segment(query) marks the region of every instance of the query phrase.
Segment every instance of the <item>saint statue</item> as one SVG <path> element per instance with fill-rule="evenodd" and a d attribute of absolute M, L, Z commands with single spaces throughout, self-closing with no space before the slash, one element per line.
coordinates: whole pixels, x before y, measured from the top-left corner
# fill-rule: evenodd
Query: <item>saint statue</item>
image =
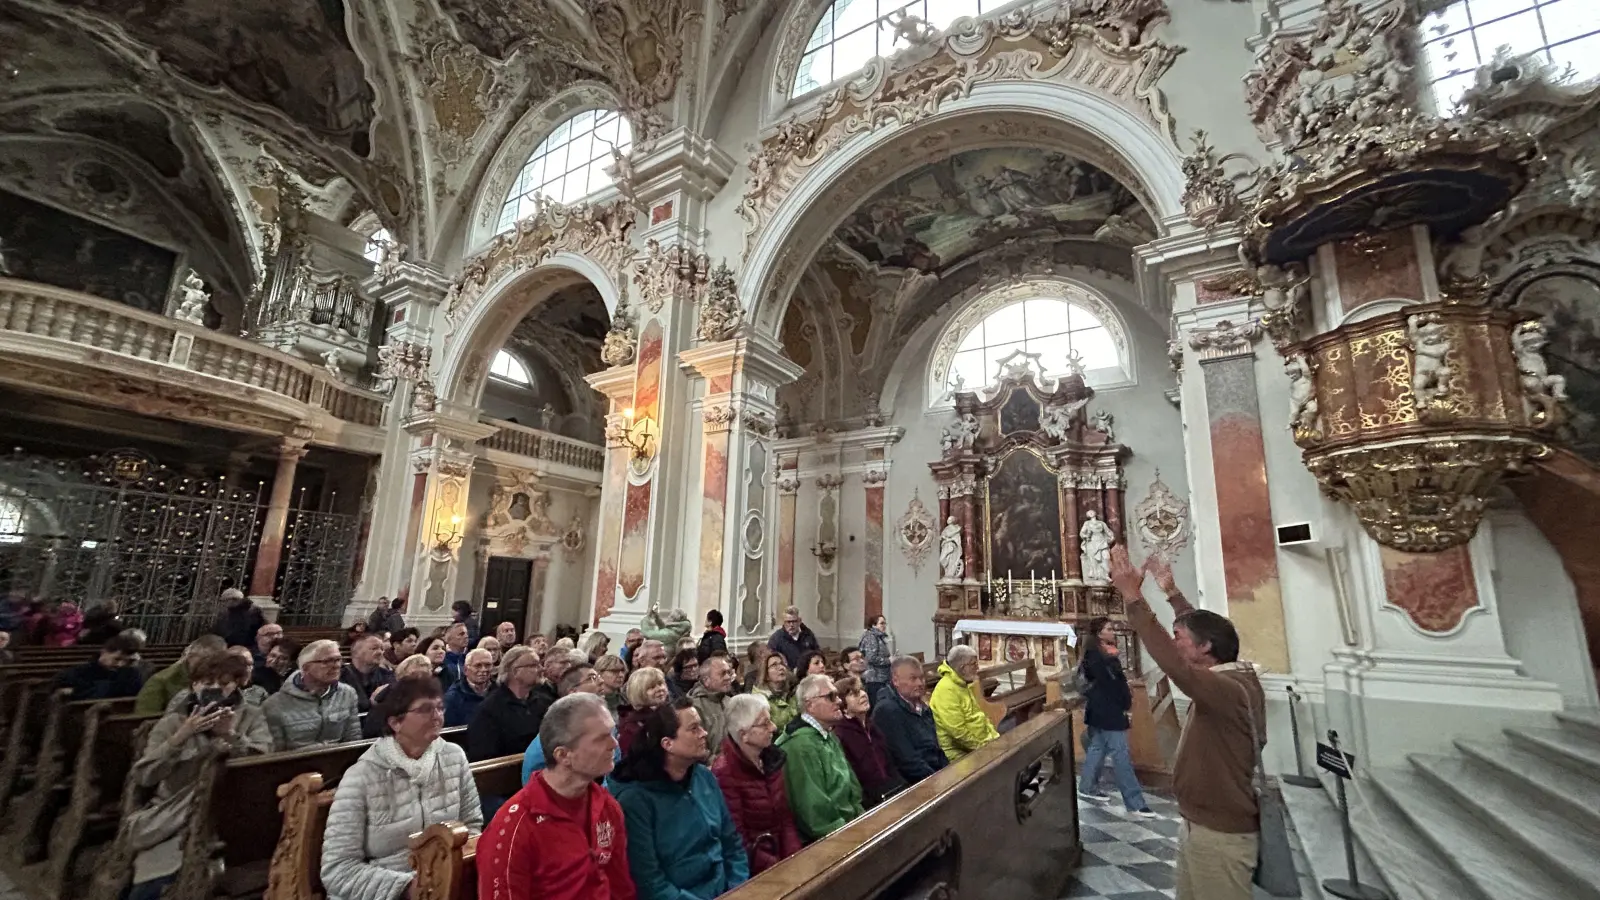
<path fill-rule="evenodd" d="M 1082 577 L 1086 584 L 1106 585 L 1110 583 L 1109 554 L 1115 539 L 1112 531 L 1107 523 L 1099 518 L 1094 509 L 1086 512 L 1087 518 L 1080 530 L 1080 538 Z"/>
<path fill-rule="evenodd" d="M 940 568 L 942 577 L 949 579 L 960 579 L 964 573 L 964 564 L 962 556 L 962 529 L 955 516 L 947 518 L 947 523 L 940 535 Z"/>

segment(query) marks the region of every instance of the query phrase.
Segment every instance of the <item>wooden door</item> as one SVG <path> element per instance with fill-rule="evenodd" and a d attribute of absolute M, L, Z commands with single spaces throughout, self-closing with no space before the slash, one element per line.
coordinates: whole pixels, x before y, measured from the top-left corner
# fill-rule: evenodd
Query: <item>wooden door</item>
<path fill-rule="evenodd" d="M 533 568 L 533 560 L 502 557 L 491 557 L 488 564 L 481 607 L 481 619 L 482 633 L 492 635 L 496 626 L 504 620 L 516 623 L 520 638 L 530 588 Z"/>

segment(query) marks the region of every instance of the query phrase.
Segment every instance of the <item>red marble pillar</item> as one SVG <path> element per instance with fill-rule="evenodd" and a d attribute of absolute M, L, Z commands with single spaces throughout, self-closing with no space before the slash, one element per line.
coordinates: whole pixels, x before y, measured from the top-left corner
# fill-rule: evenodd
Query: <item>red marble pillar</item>
<path fill-rule="evenodd" d="M 1081 492 L 1074 479 L 1070 484 L 1063 483 L 1060 489 L 1060 496 L 1062 527 L 1061 542 L 1062 546 L 1063 580 L 1081 580 L 1082 575 L 1079 542 L 1079 534 L 1081 527 L 1081 519 L 1078 506 Z"/>
<path fill-rule="evenodd" d="M 698 554 L 697 605 L 691 615 L 701 621 L 711 609 L 727 607 L 730 615 L 732 611 L 723 592 L 724 555 L 730 431 L 736 412 L 724 391 L 721 399 L 703 410 L 704 431 L 702 453 L 703 458 L 700 539 Z"/>
<path fill-rule="evenodd" d="M 263 528 L 256 555 L 249 593 L 251 597 L 270 598 L 274 596 L 277 572 L 282 558 L 288 514 L 298 463 L 307 451 L 303 442 L 286 440 L 280 445 L 278 462 Z"/>
<path fill-rule="evenodd" d="M 883 614 L 884 503 L 886 471 L 872 468 L 863 474 L 866 502 L 865 564 L 864 587 L 864 610 L 866 618 L 870 619 Z M 969 576 L 976 574 L 969 569 Z"/>
<path fill-rule="evenodd" d="M 1104 489 L 1104 516 L 1118 542 L 1125 544 L 1126 540 L 1123 518 L 1123 489 L 1116 482 L 1109 482 Z"/>
<path fill-rule="evenodd" d="M 778 483 L 779 554 L 777 564 L 778 575 L 777 608 L 782 609 L 794 604 L 794 585 L 797 520 L 797 495 L 799 480 L 791 463 L 786 465 Z"/>

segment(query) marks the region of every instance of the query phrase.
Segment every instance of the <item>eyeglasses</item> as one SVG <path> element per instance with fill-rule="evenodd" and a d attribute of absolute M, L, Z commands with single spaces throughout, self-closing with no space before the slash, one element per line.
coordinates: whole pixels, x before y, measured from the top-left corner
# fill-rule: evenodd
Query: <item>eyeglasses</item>
<path fill-rule="evenodd" d="M 601 680 L 601 676 L 596 671 L 590 671 L 581 679 L 581 683 L 597 682 Z"/>
<path fill-rule="evenodd" d="M 324 665 L 329 664 L 338 665 L 342 661 L 340 657 L 330 657 L 332 658 L 316 659 L 312 660 L 307 663 L 309 665 Z"/>
<path fill-rule="evenodd" d="M 406 711 L 406 715 L 416 714 L 423 715 L 432 715 L 443 716 L 445 711 L 443 703 L 427 703 L 412 707 Z"/>
<path fill-rule="evenodd" d="M 840 695 L 836 691 L 821 695 L 816 695 L 811 698 L 812 701 L 821 700 L 826 700 L 835 703 L 840 699 Z"/>

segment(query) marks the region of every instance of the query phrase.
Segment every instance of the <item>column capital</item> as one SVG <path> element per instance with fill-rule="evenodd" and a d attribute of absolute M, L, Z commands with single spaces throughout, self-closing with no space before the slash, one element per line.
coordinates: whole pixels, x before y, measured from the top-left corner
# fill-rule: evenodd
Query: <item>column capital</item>
<path fill-rule="evenodd" d="M 635 385 L 635 364 L 630 363 L 605 369 L 585 377 L 585 381 L 594 389 L 603 394 L 614 404 L 625 406 L 631 404 Z"/>
<path fill-rule="evenodd" d="M 765 334 L 739 336 L 726 341 L 700 345 L 679 353 L 680 367 L 713 383 L 723 378 L 729 379 L 724 390 L 732 392 L 749 391 L 753 382 L 776 389 L 797 380 L 804 372 L 803 368 L 789 359 L 777 343 Z"/>

